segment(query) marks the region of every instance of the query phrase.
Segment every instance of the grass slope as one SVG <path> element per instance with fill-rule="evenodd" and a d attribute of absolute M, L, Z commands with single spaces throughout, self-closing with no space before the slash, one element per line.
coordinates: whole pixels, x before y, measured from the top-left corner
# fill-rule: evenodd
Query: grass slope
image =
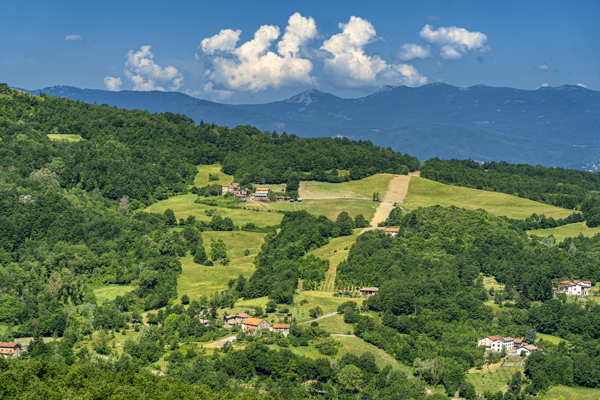
<path fill-rule="evenodd" d="M 195 216 L 197 220 L 206 221 L 210 220 L 211 216 L 206 215 L 206 210 L 214 210 L 216 215 L 224 217 L 230 217 L 236 225 L 243 225 L 247 223 L 253 223 L 259 226 L 268 226 L 279 225 L 284 215 L 280 213 L 263 211 L 263 212 L 252 211 L 235 208 L 215 207 L 203 204 L 194 203 L 197 197 L 196 195 L 189 193 L 187 194 L 174 196 L 167 199 L 156 202 L 145 209 L 146 212 L 162 213 L 169 208 L 173 210 L 177 219 L 185 218 L 191 215 Z"/>
<path fill-rule="evenodd" d="M 117 296 L 123 296 L 134 289 L 135 287 L 131 285 L 126 285 L 110 284 L 112 285 L 107 285 L 99 287 L 94 289 L 94 293 L 96 297 L 100 302 L 105 301 L 110 301 L 114 300 Z"/>
<path fill-rule="evenodd" d="M 480 372 L 472 372 L 467 374 L 466 377 L 467 381 L 473 384 L 477 392 L 481 394 L 488 392 L 492 392 L 505 391 L 512 376 L 515 372 L 521 370 L 520 368 L 504 367 L 499 366 L 490 370 L 483 370 Z"/>
<path fill-rule="evenodd" d="M 217 265 L 209 267 L 196 264 L 189 255 L 181 259 L 183 271 L 178 280 L 178 296 L 186 294 L 192 299 L 196 299 L 204 295 L 208 295 L 226 289 L 229 280 L 236 278 L 241 274 L 248 279 L 254 270 L 253 260 L 262 245 L 265 234 L 250 232 L 233 231 L 235 232 L 202 232 L 203 242 L 208 253 L 211 240 L 222 239 L 227 246 L 230 264 L 226 266 Z M 244 250 L 249 250 L 250 254 L 245 257 Z"/>
<path fill-rule="evenodd" d="M 542 229 L 528 231 L 529 235 L 536 236 L 545 237 L 551 235 L 553 235 L 558 242 L 560 242 L 569 237 L 576 237 L 582 235 L 587 237 L 591 237 L 595 235 L 600 233 L 600 227 L 595 227 L 591 228 L 586 226 L 584 222 L 569 224 L 554 228 Z"/>
<path fill-rule="evenodd" d="M 50 140 L 60 142 L 78 142 L 84 139 L 80 135 L 74 134 L 47 134 L 47 136 Z"/>
<path fill-rule="evenodd" d="M 197 165 L 197 171 L 198 171 L 194 181 L 194 186 L 201 187 L 205 186 L 209 184 L 218 184 L 222 185 L 227 184 L 233 182 L 233 176 L 226 174 L 222 172 L 220 164 L 212 164 L 210 165 Z M 220 178 L 215 181 L 209 181 L 209 174 L 216 175 Z"/>
<path fill-rule="evenodd" d="M 329 268 L 322 286 L 322 290 L 328 292 L 333 292 L 335 289 L 335 282 L 337 267 L 341 262 L 347 258 L 350 248 L 355 242 L 362 229 L 355 229 L 353 235 L 335 238 L 330 240 L 328 244 L 309 253 L 315 256 L 329 261 Z"/>
<path fill-rule="evenodd" d="M 410 181 L 409 191 L 404 203 L 405 207 L 409 209 L 438 205 L 445 206 L 455 206 L 467 209 L 483 209 L 494 215 L 522 219 L 534 213 L 547 215 L 547 217 L 562 218 L 570 215 L 573 211 L 502 193 L 474 189 L 449 185 L 414 176 Z"/>
<path fill-rule="evenodd" d="M 341 198 L 362 199 L 371 199 L 374 192 L 379 192 L 382 198 L 388 187 L 389 181 L 395 176 L 391 174 L 377 174 L 362 179 L 340 183 L 332 183 L 312 181 L 305 181 L 301 182 L 299 192 L 300 198 L 305 199 L 337 199 Z"/>
<path fill-rule="evenodd" d="M 553 387 L 541 397 L 544 400 L 596 400 L 600 399 L 600 389 L 596 389 L 579 387 L 570 387 L 559 385 Z"/>
<path fill-rule="evenodd" d="M 261 206 L 256 206 L 257 209 L 267 209 L 283 211 L 294 211 L 305 210 L 314 215 L 323 215 L 334 220 L 343 211 L 347 211 L 352 218 L 361 213 L 368 221 L 372 218 L 379 203 L 368 200 L 336 199 L 324 199 L 322 200 L 304 200 L 301 202 L 294 202 L 280 201 L 272 203 L 265 203 Z"/>

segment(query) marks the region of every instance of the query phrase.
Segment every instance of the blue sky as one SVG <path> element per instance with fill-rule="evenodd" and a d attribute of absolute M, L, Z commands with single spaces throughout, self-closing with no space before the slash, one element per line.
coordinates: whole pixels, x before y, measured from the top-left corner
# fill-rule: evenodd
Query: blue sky
<path fill-rule="evenodd" d="M 111 1 L 28 1 L 4 0 L 0 6 L 0 81 L 30 89 L 56 85 L 70 85 L 87 88 L 150 90 L 177 90 L 203 98 L 225 102 L 264 102 L 286 97 L 308 88 L 315 88 L 348 97 L 367 94 L 385 85 L 417 85 L 441 81 L 460 86 L 479 84 L 534 89 L 542 85 L 581 84 L 600 91 L 600 1 L 508 1 L 494 2 L 472 1 L 267 1 Z"/>

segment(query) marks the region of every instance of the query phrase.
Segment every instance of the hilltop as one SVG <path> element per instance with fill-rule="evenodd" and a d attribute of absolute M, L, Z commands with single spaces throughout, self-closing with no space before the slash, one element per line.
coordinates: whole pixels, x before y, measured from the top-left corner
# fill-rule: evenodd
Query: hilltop
<path fill-rule="evenodd" d="M 358 140 L 370 140 L 377 144 L 412 154 L 422 159 L 434 157 L 502 161 L 595 170 L 599 160 L 597 154 L 600 144 L 597 133 L 600 129 L 600 92 L 573 85 L 527 90 L 479 85 L 463 88 L 441 83 L 436 83 L 414 88 L 388 86 L 368 96 L 352 99 L 345 99 L 313 89 L 280 101 L 263 104 L 222 104 L 194 98 L 181 93 L 124 91 L 114 92 L 58 86 L 31 91 L 98 104 L 105 104 L 128 109 L 142 109 L 154 112 L 172 112 L 185 114 L 197 122 L 204 121 L 229 126 L 252 125 L 264 130 L 293 133 L 305 137 L 331 137 L 342 136 Z"/>

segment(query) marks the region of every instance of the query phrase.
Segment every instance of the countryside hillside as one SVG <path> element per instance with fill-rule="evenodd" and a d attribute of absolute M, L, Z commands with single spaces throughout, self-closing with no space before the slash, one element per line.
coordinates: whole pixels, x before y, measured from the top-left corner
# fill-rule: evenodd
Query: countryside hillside
<path fill-rule="evenodd" d="M 333 137 L 342 136 L 357 140 L 366 140 L 426 159 L 434 157 L 535 164 L 590 170 L 597 170 L 600 123 L 600 92 L 573 85 L 540 88 L 536 90 L 527 90 L 479 85 L 463 88 L 441 83 L 434 83 L 415 88 L 402 86 L 388 86 L 370 95 L 354 99 L 342 98 L 313 89 L 284 100 L 263 104 L 234 105 L 211 102 L 176 93 L 122 91 L 115 92 L 60 86 L 31 91 L 98 104 L 106 104 L 122 108 L 186 114 L 198 122 L 203 121 L 229 126 L 252 125 L 264 130 L 293 133 L 303 137 Z"/>
<path fill-rule="evenodd" d="M 37 96 L 1 86 L 0 96 L 0 351 L 13 342 L 21 352 L 18 357 L 0 357 L 0 398 L 83 398 L 92 392 L 98 398 L 304 399 L 308 398 L 473 399 L 593 399 L 600 397 L 600 299 L 598 179 L 596 173 L 516 164 L 416 159 L 407 148 L 397 152 L 365 142 L 338 138 L 306 138 L 263 131 L 249 126 L 229 128 L 170 112 L 160 114 L 95 105 L 47 95 Z M 536 348 L 530 353 L 486 350 L 477 343 L 488 336 L 520 338 Z M 554 292 L 574 280 L 590 282 L 591 288 L 584 297 Z M 365 296 L 370 287 L 377 294 Z"/>

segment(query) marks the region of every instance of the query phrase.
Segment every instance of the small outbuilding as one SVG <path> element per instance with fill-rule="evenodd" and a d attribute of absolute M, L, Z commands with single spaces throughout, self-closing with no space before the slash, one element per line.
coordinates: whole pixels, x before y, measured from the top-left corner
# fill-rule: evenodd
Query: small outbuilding
<path fill-rule="evenodd" d="M 379 288 L 375 287 L 362 287 L 364 288 L 360 288 L 359 291 L 360 292 L 362 296 L 368 297 L 373 296 L 377 294 L 379 290 Z"/>

